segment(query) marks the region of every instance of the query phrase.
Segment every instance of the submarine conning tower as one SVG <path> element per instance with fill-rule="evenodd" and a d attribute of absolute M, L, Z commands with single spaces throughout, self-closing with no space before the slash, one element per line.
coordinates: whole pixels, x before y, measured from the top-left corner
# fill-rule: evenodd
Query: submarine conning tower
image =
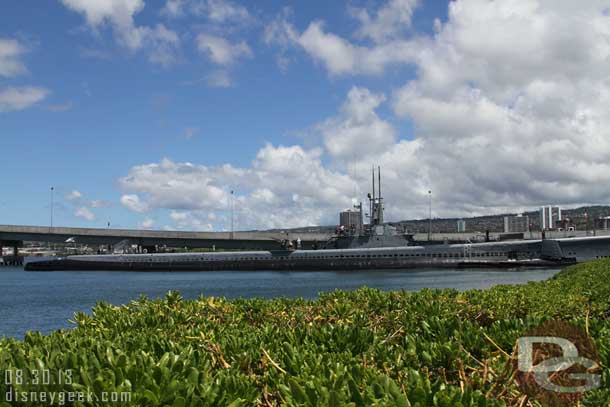
<path fill-rule="evenodd" d="M 363 219 L 363 206 L 362 202 L 354 206 L 354 210 L 347 210 L 340 213 L 340 225 L 336 231 L 336 236 L 327 242 L 325 247 L 330 248 L 353 248 L 376 247 L 396 247 L 412 245 L 412 235 L 408 234 L 399 234 L 395 227 L 384 223 L 384 200 L 381 189 L 381 167 L 377 165 L 377 172 L 374 165 L 371 170 L 372 176 L 372 191 L 367 194 L 369 205 L 367 217 L 369 223 L 365 225 Z"/>

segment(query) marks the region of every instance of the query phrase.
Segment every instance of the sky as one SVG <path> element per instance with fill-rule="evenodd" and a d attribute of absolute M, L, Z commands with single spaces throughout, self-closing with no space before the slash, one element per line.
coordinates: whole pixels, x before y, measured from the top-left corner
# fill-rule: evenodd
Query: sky
<path fill-rule="evenodd" d="M 121 0 L 4 0 L 0 12 L 0 224 L 46 225 L 181 230 L 229 230 L 232 206 L 236 230 L 337 224 L 339 212 L 364 199 L 370 190 L 371 166 L 380 166 L 387 221 L 427 217 L 430 190 L 434 217 L 470 216 L 528 210 L 551 203 L 566 207 L 610 203 L 610 1 L 534 0 L 349 0 L 345 1 Z"/>

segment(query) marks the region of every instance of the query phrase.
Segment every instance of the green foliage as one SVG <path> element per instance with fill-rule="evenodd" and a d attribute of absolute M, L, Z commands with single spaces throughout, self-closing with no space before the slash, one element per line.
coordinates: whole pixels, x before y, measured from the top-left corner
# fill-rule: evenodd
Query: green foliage
<path fill-rule="evenodd" d="M 510 358 L 516 339 L 528 329 L 549 318 L 562 318 L 589 329 L 598 346 L 600 359 L 604 366 L 604 389 L 588 393 L 585 405 L 608 405 L 610 401 L 610 344 L 610 261 L 601 260 L 566 269 L 550 280 L 518 286 L 499 286 L 486 290 L 422 290 L 416 293 L 388 292 L 365 288 L 353 292 L 337 291 L 322 295 L 315 302 L 298 299 L 241 299 L 230 301 L 224 298 L 202 297 L 196 300 L 185 300 L 178 292 L 169 292 L 165 299 L 151 300 L 143 297 L 119 308 L 100 301 L 91 314 L 77 313 L 74 317 L 75 328 L 45 336 L 30 331 L 22 341 L 0 338 L 0 370 L 34 372 L 48 369 L 53 379 L 49 385 L 22 384 L 13 386 L 13 390 L 29 392 L 93 391 L 94 401 L 72 405 L 110 405 L 95 397 L 105 392 L 131 392 L 131 401 L 123 405 L 146 406 L 407 406 L 466 407 L 518 405 L 523 401 L 511 377 Z M 61 371 L 72 371 L 72 384 L 57 384 Z M 1 380 L 0 394 L 4 395 L 10 387 Z"/>

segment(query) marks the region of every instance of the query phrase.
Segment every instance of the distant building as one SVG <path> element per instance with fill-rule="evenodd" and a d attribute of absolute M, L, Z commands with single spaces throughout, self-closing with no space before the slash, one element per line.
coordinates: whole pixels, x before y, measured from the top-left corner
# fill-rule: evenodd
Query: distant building
<path fill-rule="evenodd" d="M 457 231 L 458 233 L 462 233 L 466 232 L 466 221 L 462 219 L 461 219 L 457 221 Z"/>
<path fill-rule="evenodd" d="M 559 225 L 562 218 L 561 208 L 552 206 L 544 206 L 540 208 L 540 224 L 541 230 L 549 230 L 556 229 Z"/>
<path fill-rule="evenodd" d="M 530 222 L 529 221 L 529 216 L 518 215 L 516 216 L 504 216 L 504 233 L 524 233 L 528 231 Z"/>

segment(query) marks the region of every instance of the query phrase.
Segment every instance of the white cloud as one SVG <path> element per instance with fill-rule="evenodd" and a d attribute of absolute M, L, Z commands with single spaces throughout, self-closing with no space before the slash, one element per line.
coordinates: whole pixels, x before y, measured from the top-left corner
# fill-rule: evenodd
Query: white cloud
<path fill-rule="evenodd" d="M 286 72 L 291 61 L 289 57 L 286 55 L 290 47 L 299 42 L 298 41 L 299 35 L 294 27 L 289 21 L 293 15 L 292 9 L 288 7 L 284 7 L 280 13 L 270 22 L 266 24 L 263 34 L 263 41 L 268 45 L 276 45 L 280 47 L 280 51 L 276 57 L 277 64 L 281 72 Z"/>
<path fill-rule="evenodd" d="M 82 218 L 88 221 L 94 221 L 96 218 L 95 214 L 88 208 L 86 207 L 79 207 L 75 209 L 74 216 Z"/>
<path fill-rule="evenodd" d="M 178 213 L 172 212 L 169 217 L 175 222 L 174 227 L 169 229 L 187 230 L 202 231 L 214 231 L 215 229 L 213 225 L 209 221 L 209 215 L 206 215 L 204 211 L 190 211 Z"/>
<path fill-rule="evenodd" d="M 127 49 L 134 51 L 147 47 L 149 51 L 149 60 L 165 66 L 174 62 L 176 49 L 179 44 L 179 39 L 176 33 L 168 29 L 162 24 L 158 24 L 154 27 L 142 26 L 137 26 L 134 21 L 135 15 L 141 12 L 145 5 L 144 0 L 62 0 L 63 4 L 70 9 L 84 15 L 89 26 L 95 30 L 106 24 L 110 24 L 118 42 Z"/>
<path fill-rule="evenodd" d="M 163 24 L 159 24 L 153 29 L 148 29 L 149 55 L 149 61 L 166 67 L 175 63 L 177 59 L 176 53 L 180 43 L 180 40 L 177 33 L 168 29 Z"/>
<path fill-rule="evenodd" d="M 235 23 L 239 22 L 243 23 L 251 19 L 251 15 L 245 7 L 227 0 L 167 0 L 165 5 L 161 12 L 161 14 L 171 18 L 176 18 L 191 14 L 200 17 L 204 17 L 211 22 L 219 24 L 231 22 Z"/>
<path fill-rule="evenodd" d="M 161 10 L 161 14 L 173 18 L 180 17 L 184 15 L 184 0 L 167 0 L 165 5 L 163 9 Z"/>
<path fill-rule="evenodd" d="M 221 37 L 202 33 L 197 36 L 197 43 L 199 51 L 209 57 L 215 64 L 222 65 L 230 65 L 234 63 L 239 59 L 243 57 L 252 57 L 253 54 L 249 46 L 244 42 L 232 43 Z"/>
<path fill-rule="evenodd" d="M 126 21 L 131 19 L 133 15 L 138 13 L 144 8 L 145 4 L 143 0 L 62 0 L 62 3 L 67 7 L 77 12 L 84 14 L 88 23 L 92 26 L 96 26 L 104 22 L 104 20 L 109 19 L 116 21 Z"/>
<path fill-rule="evenodd" d="M 114 206 L 114 204 L 112 202 L 104 200 L 93 200 L 89 202 L 89 206 L 93 208 L 109 208 Z"/>
<path fill-rule="evenodd" d="M 299 34 L 291 23 L 281 18 L 275 21 L 266 29 L 264 37 L 265 41 L 268 45 L 274 44 L 284 48 L 288 42 L 301 48 L 315 60 L 323 65 L 331 75 L 353 75 L 357 74 L 376 75 L 382 74 L 388 65 L 412 63 L 416 58 L 422 45 L 417 41 L 397 40 L 372 46 L 357 45 L 335 34 L 325 31 L 324 23 L 318 20 L 311 22 L 305 31 Z"/>
<path fill-rule="evenodd" d="M 209 167 L 187 163 L 176 163 L 166 159 L 158 164 L 150 164 L 133 167 L 127 176 L 118 181 L 123 190 L 146 196 L 146 203 L 149 207 L 171 209 L 170 218 L 177 222 L 193 222 L 192 214 L 203 223 L 198 225 L 202 227 L 213 221 L 222 228 L 228 229 L 231 198 L 231 189 L 235 190 L 234 201 L 237 219 L 242 227 L 284 227 L 287 223 L 301 225 L 314 224 L 329 213 L 321 208 L 339 208 L 350 205 L 349 193 L 354 189 L 353 183 L 345 175 L 323 168 L 320 149 L 306 150 L 299 146 L 288 147 L 267 145 L 259 151 L 251 168 L 235 168 L 229 165 Z M 214 220 L 209 218 L 210 213 L 218 214 Z"/>
<path fill-rule="evenodd" d="M 97 208 L 107 208 L 112 206 L 112 203 L 107 201 L 101 200 L 86 200 L 81 192 L 77 190 L 73 190 L 65 195 L 64 199 L 69 202 L 70 206 L 74 209 L 74 216 L 84 219 L 88 221 L 92 221 L 96 219 L 96 216 L 92 209 Z"/>
<path fill-rule="evenodd" d="M 49 95 L 50 91 L 44 88 L 29 86 L 22 87 L 8 87 L 4 89 L 0 89 L 0 112 L 5 112 L 22 110 L 30 107 L 38 103 L 44 99 Z"/>
<path fill-rule="evenodd" d="M 361 25 L 356 34 L 361 38 L 369 38 L 378 44 L 399 37 L 411 24 L 411 20 L 414 10 L 418 3 L 418 0 L 389 0 L 386 4 L 379 8 L 374 16 L 370 15 L 369 11 L 363 8 L 355 9 L 352 11 L 354 16 L 360 21 Z"/>
<path fill-rule="evenodd" d="M 177 221 L 182 221 L 187 219 L 188 215 L 188 213 L 184 212 L 171 211 L 170 215 L 169 215 L 172 220 Z"/>
<path fill-rule="evenodd" d="M 0 38 L 0 76 L 9 77 L 14 77 L 26 73 L 27 69 L 21 60 L 22 55 L 26 52 L 26 48 L 16 40 L 8 38 Z"/>
<path fill-rule="evenodd" d="M 205 9 L 210 19 L 210 20 L 222 23 L 230 21 L 243 21 L 249 19 L 250 15 L 245 7 L 226 0 L 207 0 Z"/>
<path fill-rule="evenodd" d="M 122 205 L 123 205 L 128 209 L 134 212 L 142 213 L 147 212 L 149 208 L 148 204 L 140 200 L 139 196 L 135 194 L 127 194 L 122 196 L 120 200 Z"/>
<path fill-rule="evenodd" d="M 137 14 L 144 8 L 145 4 L 143 0 L 61 0 L 64 5 L 74 11 L 84 15 L 88 23 L 92 28 L 96 28 L 105 23 L 110 23 L 115 31 L 119 41 L 128 48 L 133 49 L 139 49 L 143 44 L 147 29 L 144 27 L 136 27 L 133 20 L 135 14 Z"/>
<path fill-rule="evenodd" d="M 77 190 L 73 190 L 64 197 L 66 200 L 70 201 L 78 199 L 82 197 L 82 193 Z"/>
<path fill-rule="evenodd" d="M 552 201 L 568 203 L 603 202 L 610 199 L 610 191 L 600 185 L 609 185 L 610 134 L 607 129 L 610 119 L 605 106 L 610 99 L 610 89 L 604 73 L 610 68 L 610 21 L 601 3 L 592 2 L 580 6 L 544 1 L 503 3 L 471 0 L 450 3 L 448 23 L 438 27 L 434 42 L 422 50 L 418 58 L 418 78 L 395 93 L 394 109 L 397 114 L 413 121 L 418 138 L 424 143 L 420 158 L 443 199 L 477 206 L 535 205 Z"/>
<path fill-rule="evenodd" d="M 330 155 L 341 161 L 359 161 L 386 151 L 395 141 L 395 130 L 389 123 L 379 118 L 375 111 L 385 99 L 384 95 L 373 94 L 366 88 L 353 87 L 350 91 L 346 101 L 342 107 L 340 115 L 327 120 L 319 126 L 324 136 L 325 146 Z"/>

